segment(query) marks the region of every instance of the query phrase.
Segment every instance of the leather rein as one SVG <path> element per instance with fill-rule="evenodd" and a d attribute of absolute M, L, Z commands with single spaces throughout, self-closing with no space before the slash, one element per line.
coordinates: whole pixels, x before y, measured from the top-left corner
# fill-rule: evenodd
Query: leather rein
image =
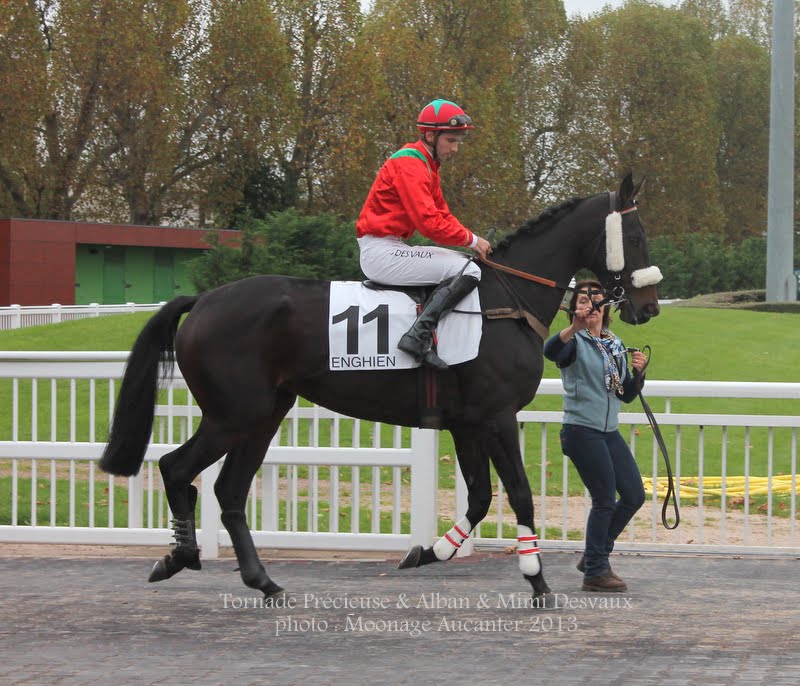
<path fill-rule="evenodd" d="M 530 312 L 530 308 L 521 296 L 515 291 L 504 277 L 497 273 L 498 280 L 517 306 L 513 308 L 498 308 L 482 312 L 489 319 L 513 318 L 525 320 L 532 329 L 545 340 L 549 335 L 549 328 Z M 570 285 L 559 284 L 555 281 L 501 264 L 482 256 L 477 256 L 478 260 L 498 272 L 502 272 L 552 288 L 567 291 L 574 290 Z M 618 305 L 626 299 L 624 287 L 620 284 L 612 289 L 613 297 L 607 297 L 594 305 L 598 309 L 608 304 Z M 617 193 L 613 191 L 609 193 L 609 215 L 615 211 L 617 200 Z M 627 209 L 620 211 L 619 214 L 626 214 L 638 209 L 635 205 Z M 617 282 L 621 282 L 621 272 L 610 272 Z M 491 229 L 486 236 L 489 241 L 494 234 L 496 229 Z"/>

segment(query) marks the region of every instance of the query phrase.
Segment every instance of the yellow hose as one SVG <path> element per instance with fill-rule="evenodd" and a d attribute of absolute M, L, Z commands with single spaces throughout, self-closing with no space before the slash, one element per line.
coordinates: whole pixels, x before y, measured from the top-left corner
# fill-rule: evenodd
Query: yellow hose
<path fill-rule="evenodd" d="M 676 480 L 676 489 L 682 497 L 693 498 L 698 497 L 700 490 L 699 486 L 700 480 L 697 476 L 686 476 Z M 724 479 L 725 496 L 737 496 L 745 494 L 746 483 L 747 479 L 743 476 L 729 476 Z M 704 497 L 710 495 L 723 496 L 723 478 L 716 476 L 703 476 L 702 481 L 702 492 Z M 769 477 L 751 476 L 749 480 L 748 496 L 765 495 L 769 493 Z M 774 475 L 772 479 L 771 493 L 792 493 L 792 475 Z M 667 479 L 665 475 L 657 479 L 657 496 L 665 497 L 667 490 Z M 652 495 L 652 478 L 642 478 L 644 488 L 647 495 Z M 795 493 L 797 493 L 797 483 L 795 483 Z"/>

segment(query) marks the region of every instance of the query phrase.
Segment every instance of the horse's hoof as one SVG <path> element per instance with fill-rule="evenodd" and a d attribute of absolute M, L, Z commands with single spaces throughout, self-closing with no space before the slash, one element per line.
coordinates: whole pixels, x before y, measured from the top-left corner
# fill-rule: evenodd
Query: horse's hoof
<path fill-rule="evenodd" d="M 195 549 L 190 552 L 188 556 L 184 561 L 184 566 L 188 569 L 195 571 L 200 571 L 201 569 L 200 553 L 199 549 Z"/>
<path fill-rule="evenodd" d="M 166 556 L 162 559 L 157 561 L 154 565 L 147 582 L 156 582 L 168 579 L 175 573 L 170 571 L 168 564 L 170 557 Z"/>
<path fill-rule="evenodd" d="M 260 589 L 264 594 L 265 599 L 272 597 L 284 592 L 284 588 L 281 587 L 271 580 L 267 584 Z"/>
<path fill-rule="evenodd" d="M 547 592 L 532 596 L 532 607 L 535 609 L 556 609 L 557 605 L 556 602 L 556 596 L 548 590 Z"/>
<path fill-rule="evenodd" d="M 421 545 L 416 545 L 409 550 L 398 565 L 398 569 L 415 568 L 419 566 L 420 559 L 423 549 Z"/>

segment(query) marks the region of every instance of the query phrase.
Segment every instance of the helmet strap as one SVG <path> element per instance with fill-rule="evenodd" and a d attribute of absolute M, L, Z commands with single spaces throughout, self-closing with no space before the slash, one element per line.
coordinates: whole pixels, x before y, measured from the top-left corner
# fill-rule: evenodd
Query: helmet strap
<path fill-rule="evenodd" d="M 439 137 L 442 132 L 441 131 L 426 131 L 422 137 L 423 141 L 427 147 L 431 148 L 431 154 L 434 161 L 438 161 L 438 155 L 437 150 Z M 428 132 L 434 133 L 433 143 L 428 143 L 427 136 Z"/>

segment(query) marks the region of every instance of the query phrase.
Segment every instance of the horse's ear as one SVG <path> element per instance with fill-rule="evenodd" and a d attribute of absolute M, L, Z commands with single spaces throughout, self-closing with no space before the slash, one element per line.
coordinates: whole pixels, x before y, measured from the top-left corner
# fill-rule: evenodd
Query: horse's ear
<path fill-rule="evenodd" d="M 635 187 L 633 193 L 633 198 L 637 197 L 641 190 L 645 182 L 646 178 L 647 177 L 643 177 L 640 181 Z"/>
<path fill-rule="evenodd" d="M 629 172 L 621 182 L 619 194 L 620 198 L 620 206 L 624 208 L 631 203 L 635 194 L 633 180 L 632 172 Z"/>

